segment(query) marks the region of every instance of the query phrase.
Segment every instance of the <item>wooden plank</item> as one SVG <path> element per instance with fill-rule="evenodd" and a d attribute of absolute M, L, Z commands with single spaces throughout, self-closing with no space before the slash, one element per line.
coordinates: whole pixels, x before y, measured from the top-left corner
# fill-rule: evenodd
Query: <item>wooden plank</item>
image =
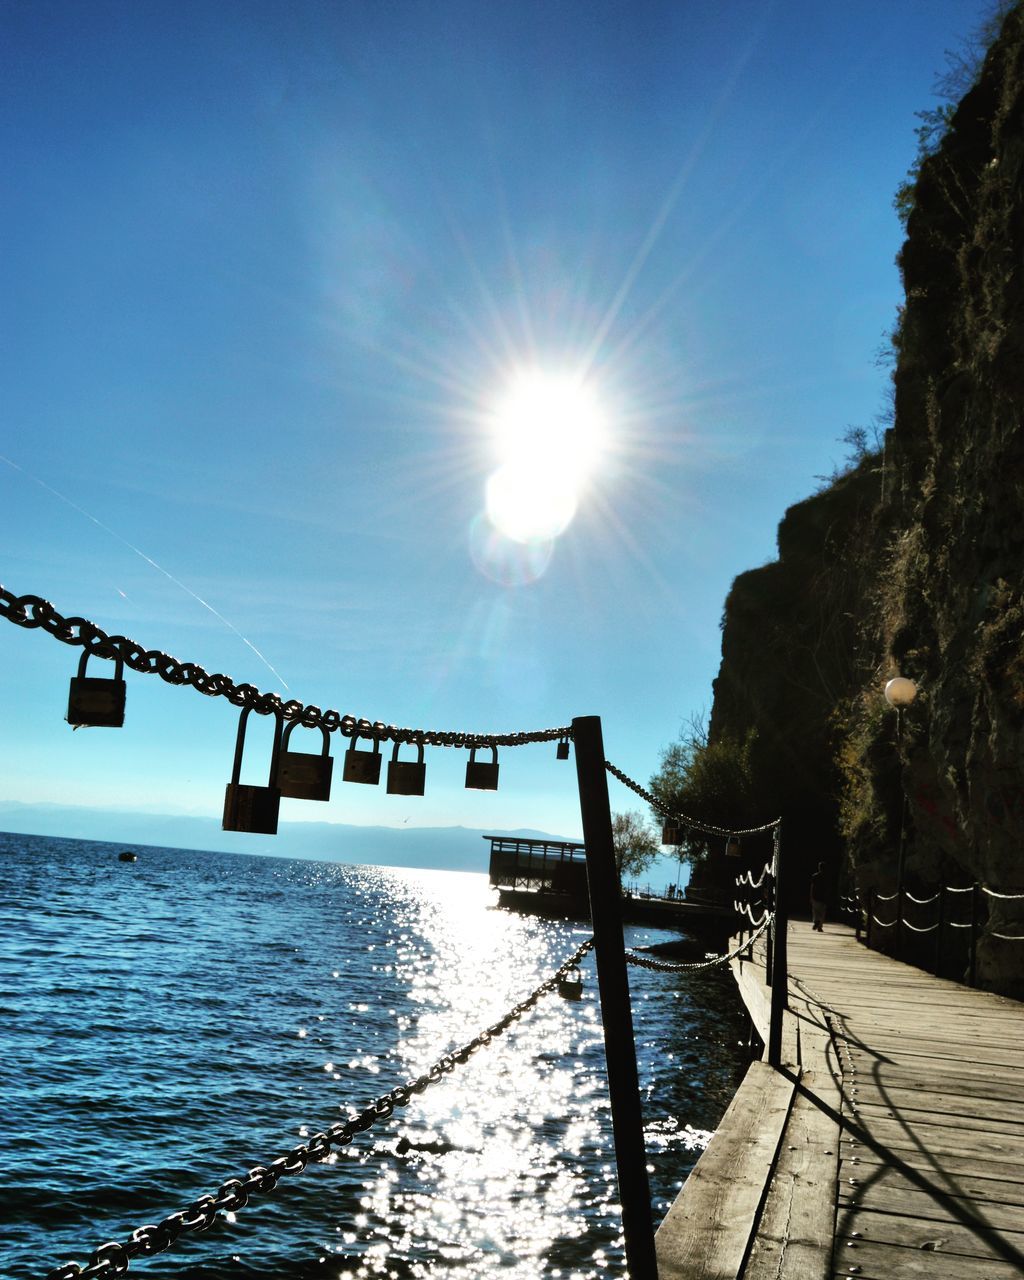
<path fill-rule="evenodd" d="M 834 1117 L 839 1090 L 828 1071 L 802 1073 L 779 1149 L 778 1157 L 746 1267 L 743 1271 L 743 1280 L 825 1280 L 831 1274 L 840 1129 Z"/>
<path fill-rule="evenodd" d="M 940 1223 L 933 1220 L 901 1216 L 858 1208 L 841 1212 L 837 1221 L 836 1236 L 837 1250 L 849 1240 L 856 1246 L 855 1231 L 865 1242 L 891 1245 L 920 1252 L 1014 1262 L 1020 1269 L 1020 1274 L 1024 1274 L 1024 1232 L 995 1229 L 980 1221 L 973 1227 L 952 1219 Z"/>
<path fill-rule="evenodd" d="M 740 994 L 762 1043 L 767 1043 L 770 1018 L 770 995 L 764 983 L 764 966 L 755 962 L 734 960 L 729 963 Z M 738 941 L 734 938 L 731 941 L 733 950 Z"/>
<path fill-rule="evenodd" d="M 753 1062 L 717 1130 L 655 1235 L 660 1280 L 736 1280 L 746 1255 L 793 1097 L 794 1082 L 760 1062 Z"/>
<path fill-rule="evenodd" d="M 770 1022 L 771 992 L 765 984 L 763 964 L 735 961 L 730 962 L 741 995 L 760 1038 L 767 1045 Z M 788 1066 L 798 1066 L 799 1055 L 797 1021 L 788 1010 L 784 1015 L 781 1048 L 781 1062 Z"/>
<path fill-rule="evenodd" d="M 909 1032 L 899 1035 L 889 1034 L 858 1022 L 858 1031 L 861 1037 L 869 1037 L 873 1054 L 889 1058 L 896 1054 L 961 1062 L 969 1052 L 969 1061 L 976 1065 L 1006 1066 L 1018 1070 L 1024 1068 L 1024 1049 L 1006 1045 L 988 1045 L 972 1041 L 969 1050 L 949 1039 Z"/>
<path fill-rule="evenodd" d="M 1024 1160 L 1024 1138 L 975 1131 L 971 1131 L 969 1148 L 966 1131 L 955 1125 L 917 1125 L 911 1130 L 894 1119 L 871 1117 L 869 1123 L 865 1120 L 864 1127 L 876 1143 L 898 1154 L 909 1148 L 915 1151 L 925 1151 L 933 1160 L 946 1156 L 963 1156 L 967 1151 L 988 1161 L 1021 1164 Z"/>
<path fill-rule="evenodd" d="M 972 1108 L 965 1102 L 959 1112 L 956 1107 L 950 1106 L 943 1110 L 899 1104 L 892 1100 L 875 1102 L 866 1098 L 862 1089 L 854 1100 L 857 1104 L 859 1122 L 870 1129 L 875 1119 L 894 1119 L 916 1129 L 920 1126 L 922 1138 L 926 1141 L 932 1128 L 956 1128 L 962 1131 L 1003 1134 L 1012 1141 L 1024 1141 L 1024 1124 L 1013 1124 L 1005 1118 L 1005 1104 L 993 1104 L 994 1107 L 1003 1106 L 1004 1115 L 991 1114 L 987 1116 L 971 1114 Z M 922 1094 L 923 1100 L 936 1095 Z"/>
<path fill-rule="evenodd" d="M 895 1192 L 921 1192 L 921 1180 L 908 1177 L 905 1170 L 892 1165 L 872 1164 L 862 1160 L 855 1164 L 845 1155 L 840 1161 L 838 1190 L 840 1200 L 856 1200 L 858 1196 L 864 1199 L 878 1190 L 891 1189 Z M 945 1194 L 989 1204 L 1001 1204 L 1024 1207 L 1024 1178 L 1001 1179 L 964 1171 L 955 1174 L 944 1168 L 942 1173 L 929 1179 Z M 857 1187 L 851 1187 L 846 1180 L 851 1177 L 859 1179 Z"/>
<path fill-rule="evenodd" d="M 1021 1280 L 1021 1271 L 1013 1262 L 948 1254 L 940 1250 L 931 1251 L 914 1248 L 894 1247 L 860 1241 L 852 1248 L 837 1244 L 833 1274 L 837 1279 L 850 1280 L 851 1267 L 858 1266 L 857 1280 Z"/>
<path fill-rule="evenodd" d="M 1024 1232 L 1024 1204 L 1006 1204 L 966 1193 L 959 1196 L 952 1195 L 946 1185 L 939 1186 L 931 1193 L 918 1189 L 907 1183 L 897 1187 L 890 1182 L 876 1180 L 856 1189 L 859 1195 L 847 1194 L 840 1185 L 839 1206 L 844 1210 L 856 1208 L 892 1214 L 898 1217 L 942 1222 L 950 1220 L 952 1208 L 965 1213 L 975 1213 L 991 1227 L 1000 1231 Z"/>
<path fill-rule="evenodd" d="M 1016 1113 L 1008 1104 L 1024 1105 L 1024 1077 L 1005 1081 L 961 1077 L 954 1074 L 939 1081 L 927 1079 L 922 1072 L 897 1077 L 892 1081 L 875 1080 L 869 1076 L 859 1076 L 855 1086 L 859 1090 L 858 1097 L 862 1103 L 891 1098 L 897 1106 L 960 1114 L 967 1112 L 980 1116 L 1004 1116 L 1010 1121 L 1024 1122 L 1024 1109 Z"/>
<path fill-rule="evenodd" d="M 880 1148 L 881 1153 L 865 1142 L 859 1141 L 848 1133 L 842 1141 L 841 1148 L 844 1158 L 854 1156 L 864 1165 L 886 1164 L 922 1172 L 934 1177 L 968 1174 L 1001 1180 L 1011 1180 L 1024 1176 L 1024 1163 L 984 1158 L 974 1151 L 964 1150 L 942 1156 L 941 1168 L 937 1169 L 934 1152 L 923 1150 L 918 1146 L 910 1146 L 899 1150 Z"/>
<path fill-rule="evenodd" d="M 1018 1083 L 1021 1074 L 1015 1069 L 976 1065 L 965 1061 L 959 1063 L 951 1059 L 922 1058 L 915 1055 L 906 1055 L 897 1060 L 892 1059 L 879 1063 L 878 1059 L 857 1049 L 850 1049 L 854 1067 L 859 1077 L 897 1084 L 915 1076 L 925 1075 L 935 1083 L 945 1080 L 963 1080 L 970 1089 L 987 1082 Z"/>

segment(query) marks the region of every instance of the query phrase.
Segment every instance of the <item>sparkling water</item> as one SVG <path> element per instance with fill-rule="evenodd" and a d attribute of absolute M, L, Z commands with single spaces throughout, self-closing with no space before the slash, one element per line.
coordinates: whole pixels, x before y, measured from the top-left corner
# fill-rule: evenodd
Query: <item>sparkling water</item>
<path fill-rule="evenodd" d="M 587 927 L 498 911 L 485 876 L 140 847 L 136 863 L 118 861 L 122 845 L 0 834 L 0 1222 L 0 1275 L 33 1278 L 162 1218 L 373 1101 L 496 1021 L 554 971 L 589 934 Z M 580 1003 L 549 995 L 498 1039 L 348 1147 L 160 1254 L 132 1261 L 130 1274 L 157 1280 L 244 1277 L 479 1277 L 498 1271 L 512 1280 L 622 1276 L 624 1267 L 599 1005 L 591 955 Z M 742 1014 L 728 973 L 667 974 L 632 968 L 630 976 L 655 1218 L 660 1219 L 720 1118 L 742 1073 Z M 629 926 L 626 943 L 637 947 L 675 935 Z"/>

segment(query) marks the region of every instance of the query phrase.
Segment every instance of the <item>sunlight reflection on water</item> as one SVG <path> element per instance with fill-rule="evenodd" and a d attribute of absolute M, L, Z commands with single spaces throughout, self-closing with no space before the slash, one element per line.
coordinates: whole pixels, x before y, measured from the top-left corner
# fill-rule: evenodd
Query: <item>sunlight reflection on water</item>
<path fill-rule="evenodd" d="M 11 1244 L 0 1248 L 0 1272 L 22 1280 L 55 1263 L 159 1218 L 405 1082 L 500 1018 L 545 979 L 589 934 L 585 928 L 496 911 L 484 877 L 152 849 L 126 870 L 112 845 L 0 836 L 0 959 L 9 961 L 1 1049 L 10 1068 L 8 1127 L 20 1140 L 0 1145 L 10 1181 L 2 1208 Z M 601 1029 L 591 957 L 580 1003 L 548 996 L 506 1032 L 373 1130 L 247 1209 L 138 1269 L 142 1280 L 234 1280 L 238 1277 L 475 1277 L 500 1269 L 514 1280 L 622 1275 L 622 1249 Z M 632 969 L 630 976 L 656 1216 L 660 1216 L 727 1102 L 737 1074 L 735 997 L 730 985 Z M 665 937 L 655 931 L 633 929 L 632 946 Z"/>

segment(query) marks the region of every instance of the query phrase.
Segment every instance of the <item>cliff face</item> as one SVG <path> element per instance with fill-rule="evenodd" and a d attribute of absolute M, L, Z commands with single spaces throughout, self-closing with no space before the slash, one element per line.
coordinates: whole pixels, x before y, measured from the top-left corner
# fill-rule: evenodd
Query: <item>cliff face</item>
<path fill-rule="evenodd" d="M 1024 893 L 1024 149 L 1024 16 L 1018 8 L 1007 20 L 976 87 L 962 100 L 939 151 L 922 165 L 901 260 L 907 303 L 897 341 L 895 419 L 882 456 L 786 514 L 779 531 L 779 562 L 737 578 L 726 605 L 722 667 L 715 689 L 712 734 L 757 727 L 767 772 L 779 785 L 797 879 L 806 876 L 815 839 L 846 884 L 891 893 L 895 883 L 902 787 L 907 796 L 906 887 L 924 897 L 940 883 L 980 882 L 1004 893 Z M 990 897 L 987 931 L 978 956 L 982 984 L 1024 996 L 1024 943 L 1001 940 L 995 934 L 1024 935 L 1024 902 Z M 921 693 L 907 712 L 902 743 L 881 693 L 886 679 L 897 672 L 917 680 Z"/>

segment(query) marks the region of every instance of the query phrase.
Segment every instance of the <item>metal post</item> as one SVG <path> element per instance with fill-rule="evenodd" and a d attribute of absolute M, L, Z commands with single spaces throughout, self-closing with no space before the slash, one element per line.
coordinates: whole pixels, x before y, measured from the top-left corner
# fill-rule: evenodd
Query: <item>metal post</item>
<path fill-rule="evenodd" d="M 788 970 L 787 941 L 788 917 L 786 903 L 786 888 L 782 851 L 781 828 L 777 828 L 775 833 L 774 868 L 774 902 L 775 916 L 769 932 L 773 935 L 773 958 L 768 1053 L 768 1064 L 777 1069 L 781 1067 L 782 1024 L 787 1005 Z"/>
<path fill-rule="evenodd" d="M 623 939 L 619 881 L 615 861 L 602 732 L 599 716 L 577 717 L 572 721 L 602 1017 L 627 1267 L 632 1280 L 657 1280 L 657 1267 L 632 1018 Z"/>
<path fill-rule="evenodd" d="M 903 921 L 903 902 L 905 867 L 905 840 L 907 809 L 906 789 L 903 779 L 902 744 L 903 730 L 903 707 L 897 707 L 897 755 L 900 773 L 901 803 L 897 872 L 896 899 L 896 912 L 894 932 L 894 956 L 899 959 L 902 949 Z"/>
<path fill-rule="evenodd" d="M 874 924 L 875 903 L 877 890 L 873 886 L 868 893 L 866 928 L 866 945 L 871 950 Z"/>
<path fill-rule="evenodd" d="M 936 977 L 940 975 L 942 955 L 943 927 L 946 913 L 946 888 L 944 884 L 940 885 L 937 909 L 935 960 L 935 969 Z"/>
<path fill-rule="evenodd" d="M 862 926 L 862 912 L 861 897 L 859 889 L 856 889 L 852 898 L 855 923 L 855 940 L 861 942 Z"/>
<path fill-rule="evenodd" d="M 979 887 L 977 883 L 972 885 L 971 901 L 971 910 L 969 943 L 970 949 L 968 977 L 968 984 L 971 988 L 976 986 L 976 967 L 979 914 Z"/>
<path fill-rule="evenodd" d="M 762 901 L 763 910 L 767 912 L 774 909 L 777 892 L 777 885 L 774 878 L 774 860 L 773 867 L 765 877 L 763 882 L 764 886 Z M 773 939 L 773 930 L 770 926 L 764 935 L 765 941 L 765 985 L 771 987 L 773 979 L 773 962 L 774 958 Z"/>

